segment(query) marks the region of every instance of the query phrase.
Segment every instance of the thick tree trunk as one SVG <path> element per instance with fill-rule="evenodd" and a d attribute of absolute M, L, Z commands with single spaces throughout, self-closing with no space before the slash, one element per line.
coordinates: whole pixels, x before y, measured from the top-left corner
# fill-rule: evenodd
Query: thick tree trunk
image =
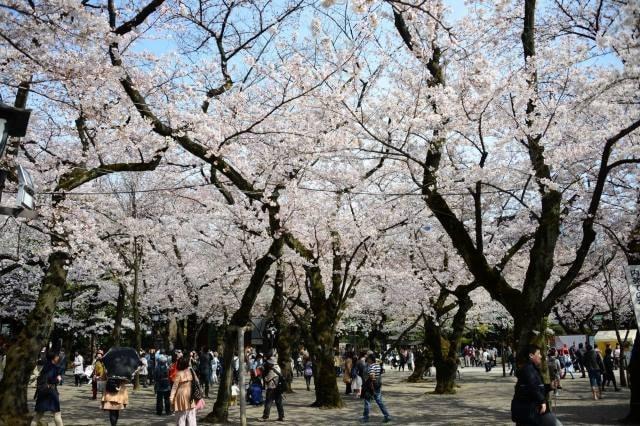
<path fill-rule="evenodd" d="M 224 349 L 221 362 L 222 360 L 223 373 L 219 379 L 219 383 L 217 397 L 212 412 L 207 416 L 207 420 L 217 423 L 226 423 L 228 418 L 228 412 L 229 398 L 231 394 L 231 387 L 233 380 L 233 358 L 234 354 L 237 350 L 237 327 L 227 327 L 224 336 Z M 241 356 L 240 351 L 237 356 Z"/>
<path fill-rule="evenodd" d="M 189 351 L 189 346 L 185 332 L 187 320 L 183 318 L 176 320 L 177 329 L 176 340 L 176 346 L 184 351 Z"/>
<path fill-rule="evenodd" d="M 274 282 L 274 294 L 271 305 L 272 317 L 277 333 L 275 345 L 278 355 L 278 363 L 281 369 L 282 374 L 285 378 L 287 383 L 287 392 L 291 394 L 292 390 L 293 371 L 291 366 L 292 354 L 291 346 L 292 342 L 292 335 L 290 327 L 285 317 L 284 306 L 284 268 L 281 262 L 278 265 Z"/>
<path fill-rule="evenodd" d="M 134 324 L 134 332 L 136 351 L 140 354 L 142 347 L 142 336 L 138 298 L 139 289 L 140 267 L 140 250 L 139 250 L 137 237 L 134 237 L 134 241 L 133 245 L 134 251 L 134 274 L 132 298 L 131 302 Z M 139 374 L 136 372 L 134 383 L 134 389 L 137 390 L 140 388 L 140 381 Z"/>
<path fill-rule="evenodd" d="M 312 313 L 310 336 L 312 343 L 309 348 L 310 357 L 315 368 L 314 374 L 315 392 L 316 401 L 311 406 L 327 408 L 342 408 L 343 404 L 338 388 L 334 360 L 335 327 L 339 319 L 337 312 L 331 301 L 326 300 L 322 277 L 318 266 L 306 267 L 307 280 L 309 280 L 311 297 L 310 306 Z"/>
<path fill-rule="evenodd" d="M 18 335 L 16 341 L 8 350 L 3 378 L 0 384 L 0 424 L 20 426 L 29 422 L 27 402 L 27 387 L 30 376 L 35 367 L 37 355 L 47 343 L 53 326 L 53 321 L 56 305 L 61 296 L 66 285 L 67 269 L 71 259 L 66 252 L 55 251 L 48 258 L 49 267 L 43 279 L 41 288 L 34 308 L 27 317 L 26 324 Z"/>
<path fill-rule="evenodd" d="M 629 385 L 631 393 L 630 398 L 629 412 L 624 420 L 628 423 L 640 423 L 640 339 L 635 338 L 630 361 L 628 368 L 629 376 Z M 640 265 L 640 215 L 638 217 L 628 240 L 626 253 L 627 257 L 627 261 L 629 265 Z M 637 200 L 636 209 L 640 212 L 640 194 Z"/>
<path fill-rule="evenodd" d="M 525 308 L 521 310 L 521 315 L 514 318 L 514 338 L 519 340 L 516 341 L 517 352 L 516 356 L 518 369 L 528 361 L 527 347 L 531 344 L 538 346 L 542 355 L 540 371 L 545 385 L 550 385 L 550 378 L 547 366 L 547 347 L 545 335 L 545 331 L 547 327 L 547 318 L 534 310 Z"/>
<path fill-rule="evenodd" d="M 199 330 L 200 328 L 198 319 L 196 313 L 192 313 L 187 317 L 186 322 L 186 345 L 185 349 L 192 350 L 199 350 L 198 345 L 197 347 Z"/>
<path fill-rule="evenodd" d="M 430 357 L 427 356 L 427 350 L 423 350 L 418 352 L 416 352 L 414 362 L 415 365 L 412 374 L 408 377 L 407 381 L 411 383 L 417 383 L 422 381 L 425 374 L 430 363 Z"/>
<path fill-rule="evenodd" d="M 114 320 L 114 325 L 112 335 L 113 341 L 113 345 L 117 347 L 121 345 L 121 335 L 122 321 L 124 314 L 125 305 L 126 299 L 126 294 L 124 286 L 124 283 L 118 280 L 118 297 L 116 307 L 116 312 Z"/>
<path fill-rule="evenodd" d="M 310 356 L 315 367 L 314 375 L 315 391 L 315 395 L 316 399 L 312 406 L 326 408 L 340 408 L 344 406 L 337 384 L 336 372 L 334 364 L 334 356 L 333 343 L 335 334 L 328 331 L 323 331 L 315 338 L 316 346 L 309 348 Z"/>
<path fill-rule="evenodd" d="M 217 397 L 212 412 L 206 417 L 206 421 L 220 423 L 226 423 L 228 419 L 228 405 L 232 381 L 232 363 L 234 350 L 237 346 L 237 338 L 236 334 L 239 327 L 243 327 L 250 321 L 251 313 L 257 297 L 263 285 L 269 271 L 273 263 L 279 259 L 282 253 L 283 243 L 282 238 L 278 238 L 273 240 L 269 248 L 268 252 L 257 261 L 251 278 L 248 286 L 243 295 L 239 309 L 233 314 L 228 328 L 225 333 L 223 359 L 223 363 L 224 373 L 220 380 Z M 238 348 L 238 355 L 240 358 L 240 362 L 244 362 L 243 348 Z"/>
<path fill-rule="evenodd" d="M 436 373 L 436 385 L 434 393 L 439 394 L 456 394 L 455 385 L 456 374 L 457 368 L 457 360 L 447 357 L 435 361 Z"/>

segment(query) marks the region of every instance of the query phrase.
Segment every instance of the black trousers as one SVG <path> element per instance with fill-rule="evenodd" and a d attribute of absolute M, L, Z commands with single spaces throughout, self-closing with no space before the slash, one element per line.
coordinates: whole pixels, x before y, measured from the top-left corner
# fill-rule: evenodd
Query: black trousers
<path fill-rule="evenodd" d="M 267 389 L 264 410 L 263 415 L 263 419 L 268 419 L 270 413 L 271 405 L 275 402 L 276 407 L 278 412 L 278 419 L 284 419 L 283 399 L 281 393 L 275 391 L 275 389 Z"/>
<path fill-rule="evenodd" d="M 170 390 L 166 391 L 156 391 L 156 411 L 157 415 L 161 415 L 163 411 L 163 402 L 164 404 L 165 414 L 171 414 L 170 395 Z"/>
<path fill-rule="evenodd" d="M 199 373 L 199 377 L 200 385 L 204 387 L 205 397 L 209 398 L 209 385 L 210 375 L 208 374 Z"/>
<path fill-rule="evenodd" d="M 110 425 L 112 426 L 116 426 L 119 416 L 119 410 L 107 410 L 109 411 L 109 415 Z"/>

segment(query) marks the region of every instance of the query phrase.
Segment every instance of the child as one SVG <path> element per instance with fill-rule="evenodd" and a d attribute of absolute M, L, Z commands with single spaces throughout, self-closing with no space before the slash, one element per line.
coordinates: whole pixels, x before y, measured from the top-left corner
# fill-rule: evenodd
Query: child
<path fill-rule="evenodd" d="M 239 389 L 238 385 L 234 383 L 231 388 L 231 396 L 229 402 L 229 406 L 233 406 L 237 405 L 237 402 L 239 393 Z"/>

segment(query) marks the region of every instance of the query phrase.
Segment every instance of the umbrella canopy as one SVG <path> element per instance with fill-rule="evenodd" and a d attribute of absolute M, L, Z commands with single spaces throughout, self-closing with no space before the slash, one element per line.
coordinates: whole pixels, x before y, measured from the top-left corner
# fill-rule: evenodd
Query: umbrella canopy
<path fill-rule="evenodd" d="M 140 358 L 135 349 L 128 347 L 113 347 L 104 355 L 103 360 L 107 373 L 107 377 L 119 379 L 130 380 L 135 372 L 141 364 Z"/>

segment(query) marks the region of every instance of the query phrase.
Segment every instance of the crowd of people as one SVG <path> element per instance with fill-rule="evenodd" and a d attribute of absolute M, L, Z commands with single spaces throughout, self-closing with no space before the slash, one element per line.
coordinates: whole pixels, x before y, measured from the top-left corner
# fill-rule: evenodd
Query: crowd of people
<path fill-rule="evenodd" d="M 129 402 L 128 390 L 135 374 L 143 388 L 153 385 L 156 398 L 156 415 L 166 415 L 175 414 L 177 426 L 196 426 L 196 411 L 204 407 L 204 398 L 208 398 L 209 384 L 216 383 L 220 368 L 220 363 L 216 352 L 203 350 L 200 354 L 192 352 L 186 357 L 180 350 L 174 351 L 170 355 L 151 349 L 147 354 L 143 351 L 139 353 L 138 367 L 130 378 L 115 377 L 110 374 L 103 360 L 104 351 L 100 349 L 96 351 L 93 363 L 87 366 L 81 354 L 76 351 L 72 363 L 75 387 L 80 387 L 86 383 L 91 383 L 92 400 L 96 400 L 100 391 L 101 407 L 108 415 L 111 426 L 116 426 L 122 410 L 126 408 Z M 55 425 L 62 426 L 62 420 L 58 386 L 63 386 L 66 366 L 64 351 L 47 353 L 44 347 L 34 374 L 36 383 L 34 417 L 31 425 L 37 425 L 46 412 L 53 412 Z"/>
<path fill-rule="evenodd" d="M 540 402 L 540 391 L 546 397 L 547 393 L 557 396 L 562 388 L 561 380 L 581 374 L 583 378 L 588 376 L 593 400 L 599 400 L 609 385 L 619 392 L 614 372 L 623 361 L 619 347 L 611 348 L 608 344 L 603 355 L 597 347 L 581 344 L 550 348 L 543 363 L 539 348 L 531 346 L 525 357 L 526 363 L 516 365 L 516 355 L 508 346 L 501 355 L 518 381 L 512 409 L 514 419 L 525 412 L 539 420 L 550 410 Z M 160 416 L 175 414 L 177 425 L 196 425 L 196 410 L 204 408 L 204 399 L 209 398 L 211 386 L 219 382 L 220 375 L 224 374 L 222 362 L 217 352 L 203 348 L 198 352 L 152 350 L 139 352 L 139 365 L 135 372 L 142 388 L 152 386 L 156 397 L 156 414 Z M 112 379 L 103 361 L 104 350 L 97 350 L 89 366 L 80 352 L 75 352 L 69 362 L 64 352 L 47 352 L 43 349 L 34 375 L 36 384 L 34 425 L 41 420 L 45 412 L 53 412 L 56 426 L 62 425 L 59 395 L 57 387 L 63 385 L 67 366 L 71 367 L 74 379 L 73 385 L 80 387 L 90 382 L 92 400 L 100 398 L 101 408 L 107 413 L 112 426 L 116 425 L 121 412 L 129 403 L 128 387 L 132 385 L 133 375 L 130 380 L 122 378 Z M 356 352 L 351 349 L 336 354 L 334 359 L 335 373 L 345 385 L 345 394 L 365 400 L 361 422 L 368 422 L 372 401 L 377 404 L 387 422 L 390 417 L 381 395 L 383 366 L 402 371 L 415 369 L 415 348 L 402 348 L 378 357 L 371 351 Z M 285 421 L 283 395 L 289 387 L 278 362 L 278 354 L 273 350 L 264 354 L 249 346 L 240 355 L 234 354 L 232 365 L 231 405 L 237 403 L 241 361 L 249 378 L 245 394 L 248 403 L 255 406 L 264 405 L 262 419 L 269 420 L 272 406 L 276 406 L 278 421 Z M 462 348 L 459 361 L 460 367 L 484 367 L 487 372 L 496 364 L 499 355 L 496 348 L 468 346 Z M 297 377 L 303 377 L 308 392 L 317 375 L 317 370 L 308 352 L 301 348 L 292 360 L 291 368 Z M 548 368 L 551 383 L 540 390 L 542 364 Z M 553 424 L 557 419 L 547 416 L 542 419 Z"/>
<path fill-rule="evenodd" d="M 200 352 L 183 353 L 180 349 L 169 353 L 152 349 L 140 352 L 138 368 L 135 372 L 140 385 L 144 387 L 152 386 L 156 397 L 156 414 L 160 416 L 174 414 L 178 426 L 196 425 L 197 410 L 204 408 L 204 400 L 209 397 L 209 387 L 217 382 L 223 368 L 217 353 L 203 348 Z M 272 405 L 276 405 L 277 421 L 285 421 L 283 397 L 288 385 L 279 365 L 277 353 L 272 350 L 265 354 L 258 352 L 252 347 L 246 347 L 243 356 L 249 380 L 245 396 L 250 405 L 263 405 L 262 420 L 270 419 Z M 114 378 L 110 375 L 103 358 L 106 352 L 98 348 L 91 364 L 86 366 L 85 359 L 76 351 L 70 364 L 73 369 L 74 385 L 80 387 L 90 383 L 91 399 L 96 400 L 100 398 L 101 409 L 107 413 L 111 426 L 117 425 L 121 413 L 129 403 L 129 389 L 134 379 Z M 341 376 L 346 388 L 345 393 L 364 399 L 362 422 L 368 422 L 372 401 L 378 404 L 386 422 L 391 419 L 381 395 L 383 364 L 371 350 L 358 353 L 348 352 L 336 356 L 336 375 Z M 36 415 L 32 424 L 38 424 L 46 412 L 53 413 L 56 426 L 62 426 L 62 419 L 58 387 L 63 385 L 66 366 L 64 351 L 56 352 L 47 352 L 43 349 L 34 375 L 36 379 L 35 408 Z M 291 366 L 296 375 L 304 377 L 308 392 L 317 371 L 307 351 L 302 347 Z M 232 364 L 232 389 L 230 404 L 237 404 L 241 357 L 235 353 Z"/>

